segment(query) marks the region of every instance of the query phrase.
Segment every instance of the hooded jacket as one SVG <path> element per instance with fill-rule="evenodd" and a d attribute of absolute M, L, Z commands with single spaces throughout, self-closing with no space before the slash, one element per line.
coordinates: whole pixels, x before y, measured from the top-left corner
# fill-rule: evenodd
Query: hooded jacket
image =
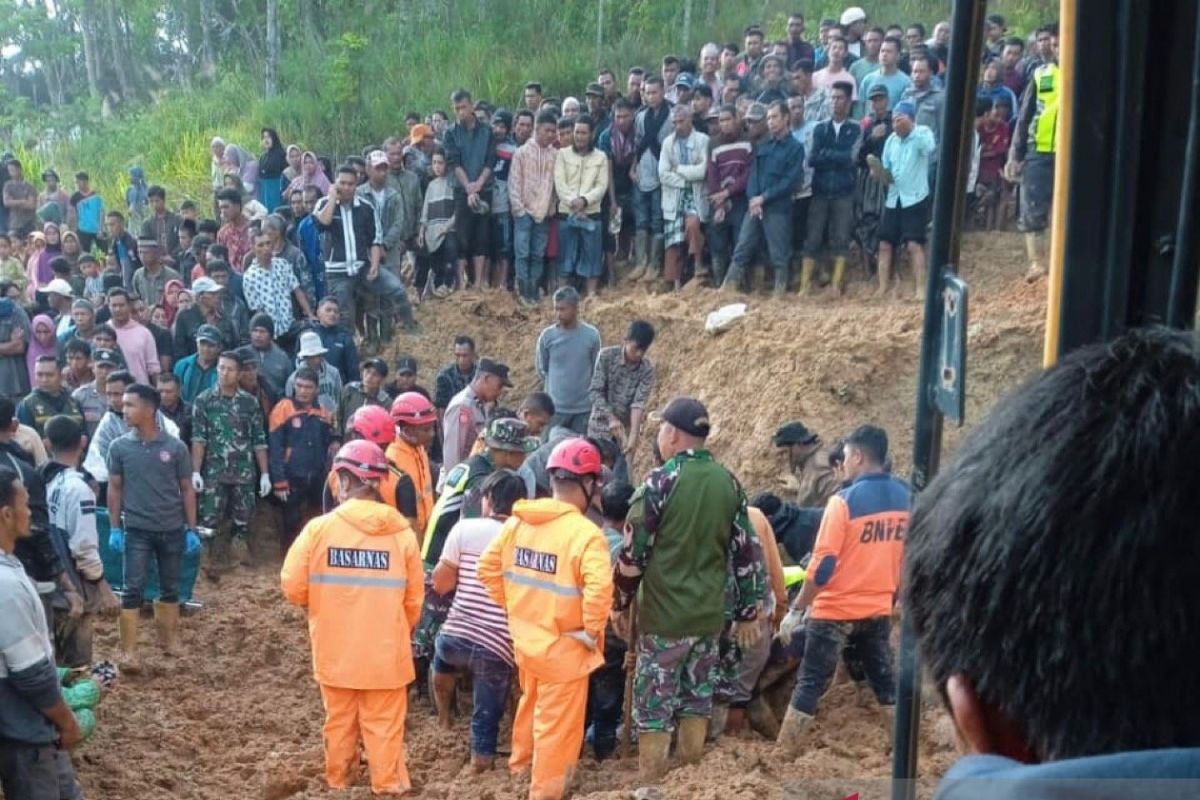
<path fill-rule="evenodd" d="M 350 499 L 331 512 L 309 521 L 289 550 L 281 571 L 282 590 L 287 601 L 307 609 L 315 678 L 322 685 L 359 690 L 400 689 L 412 682 L 415 676 L 410 641 L 424 601 L 424 579 L 415 535 L 405 518 L 389 505 L 365 499 Z"/>
<path fill-rule="evenodd" d="M 103 565 L 100 554 L 96 516 L 96 497 L 80 471 L 55 461 L 49 461 L 39 470 L 45 482 L 50 525 L 53 530 L 65 534 L 73 564 L 69 565 L 83 580 L 96 581 L 103 577 Z"/>
<path fill-rule="evenodd" d="M 606 539 L 598 527 L 583 516 L 575 506 L 553 498 L 515 502 L 511 517 L 478 560 L 477 576 L 490 597 L 507 612 L 517 666 L 543 681 L 567 682 L 583 678 L 604 663 L 604 633 L 612 601 L 612 563 Z M 595 650 L 564 634 L 584 630 L 597 641 Z"/>

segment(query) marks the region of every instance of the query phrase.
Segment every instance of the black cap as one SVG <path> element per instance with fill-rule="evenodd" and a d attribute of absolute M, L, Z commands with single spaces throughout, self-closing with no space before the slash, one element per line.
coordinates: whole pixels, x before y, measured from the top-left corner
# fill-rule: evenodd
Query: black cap
<path fill-rule="evenodd" d="M 416 358 L 410 355 L 401 355 L 396 360 L 396 370 L 397 374 L 416 374 L 418 371 L 418 363 Z"/>
<path fill-rule="evenodd" d="M 361 362 L 360 369 L 364 370 L 368 368 L 372 369 L 383 377 L 387 377 L 388 373 L 388 366 L 384 359 L 377 357 L 372 357 Z"/>
<path fill-rule="evenodd" d="M 597 83 L 591 83 L 586 86 L 585 96 L 591 95 L 594 96 L 603 96 L 604 92 L 603 87 Z"/>
<path fill-rule="evenodd" d="M 104 348 L 100 348 L 93 351 L 92 356 L 93 362 L 99 364 L 106 364 L 114 366 L 119 366 L 121 362 L 114 350 Z"/>
<path fill-rule="evenodd" d="M 783 424 L 775 433 L 772 440 L 775 447 L 783 447 L 796 444 L 807 445 L 819 442 L 819 437 L 816 433 L 811 431 L 801 421 L 794 421 Z"/>
<path fill-rule="evenodd" d="M 504 363 L 488 358 L 481 358 L 478 363 L 477 368 L 477 372 L 483 374 L 491 374 L 500 378 L 504 387 L 511 387 L 514 385 L 509 376 L 509 367 Z"/>
<path fill-rule="evenodd" d="M 252 365 L 257 366 L 259 362 L 258 357 L 252 345 L 245 345 L 235 349 L 233 352 L 237 358 L 241 366 L 248 366 Z"/>
<path fill-rule="evenodd" d="M 688 434 L 699 437 L 706 438 L 711 430 L 711 424 L 707 410 L 701 402 L 693 398 L 677 397 L 669 402 L 661 411 L 652 414 L 652 419 L 661 422 L 666 422 L 678 429 Z"/>
<path fill-rule="evenodd" d="M 868 99 L 881 95 L 885 96 L 889 95 L 889 91 L 885 85 L 881 83 L 874 83 L 868 92 Z"/>

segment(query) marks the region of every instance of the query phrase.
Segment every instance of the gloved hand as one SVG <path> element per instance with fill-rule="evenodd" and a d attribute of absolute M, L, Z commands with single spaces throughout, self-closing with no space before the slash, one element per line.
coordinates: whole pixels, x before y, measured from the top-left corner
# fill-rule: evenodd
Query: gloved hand
<path fill-rule="evenodd" d="M 805 612 L 790 608 L 781 623 L 776 637 L 785 645 L 790 644 L 794 633 L 803 625 L 805 618 Z"/>
<path fill-rule="evenodd" d="M 260 477 L 259 489 L 260 497 L 266 497 L 272 492 L 272 485 L 270 477 L 267 473 L 263 473 Z"/>
<path fill-rule="evenodd" d="M 199 472 L 192 472 L 192 486 L 197 493 L 203 492 L 205 485 L 203 478 Z"/>
<path fill-rule="evenodd" d="M 118 553 L 123 553 L 125 548 L 125 537 L 123 529 L 119 527 L 111 527 L 108 544 L 111 551 Z"/>
<path fill-rule="evenodd" d="M 187 528 L 185 535 L 185 555 L 194 555 L 202 551 L 202 541 L 197 531 L 193 528 Z"/>
<path fill-rule="evenodd" d="M 734 621 L 731 628 L 731 636 L 743 652 L 750 650 L 760 641 L 762 633 L 762 623 L 760 619 L 741 621 Z"/>
<path fill-rule="evenodd" d="M 593 637 L 584 630 L 577 630 L 564 633 L 564 636 L 577 640 L 590 650 L 595 651 L 597 647 L 597 639 Z"/>

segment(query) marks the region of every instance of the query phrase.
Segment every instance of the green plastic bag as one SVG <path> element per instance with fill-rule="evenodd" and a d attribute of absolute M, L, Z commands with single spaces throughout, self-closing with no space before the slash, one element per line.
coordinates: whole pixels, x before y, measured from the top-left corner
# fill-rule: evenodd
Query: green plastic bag
<path fill-rule="evenodd" d="M 88 708 L 82 708 L 73 711 L 82 733 L 82 740 L 86 741 L 94 734 L 97 726 L 96 716 L 92 710 Z"/>
<path fill-rule="evenodd" d="M 87 709 L 93 709 L 101 700 L 101 689 L 95 681 L 89 678 L 82 678 L 68 687 L 62 689 L 64 699 L 69 707 L 74 710 Z"/>

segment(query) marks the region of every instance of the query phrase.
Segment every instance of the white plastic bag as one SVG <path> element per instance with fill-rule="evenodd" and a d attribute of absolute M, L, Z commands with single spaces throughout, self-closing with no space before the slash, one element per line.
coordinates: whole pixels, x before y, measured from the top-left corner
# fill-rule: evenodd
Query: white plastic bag
<path fill-rule="evenodd" d="M 705 328 L 706 332 L 713 335 L 729 330 L 739 320 L 747 314 L 747 305 L 743 303 L 735 303 L 724 306 L 708 315 L 706 319 Z"/>

